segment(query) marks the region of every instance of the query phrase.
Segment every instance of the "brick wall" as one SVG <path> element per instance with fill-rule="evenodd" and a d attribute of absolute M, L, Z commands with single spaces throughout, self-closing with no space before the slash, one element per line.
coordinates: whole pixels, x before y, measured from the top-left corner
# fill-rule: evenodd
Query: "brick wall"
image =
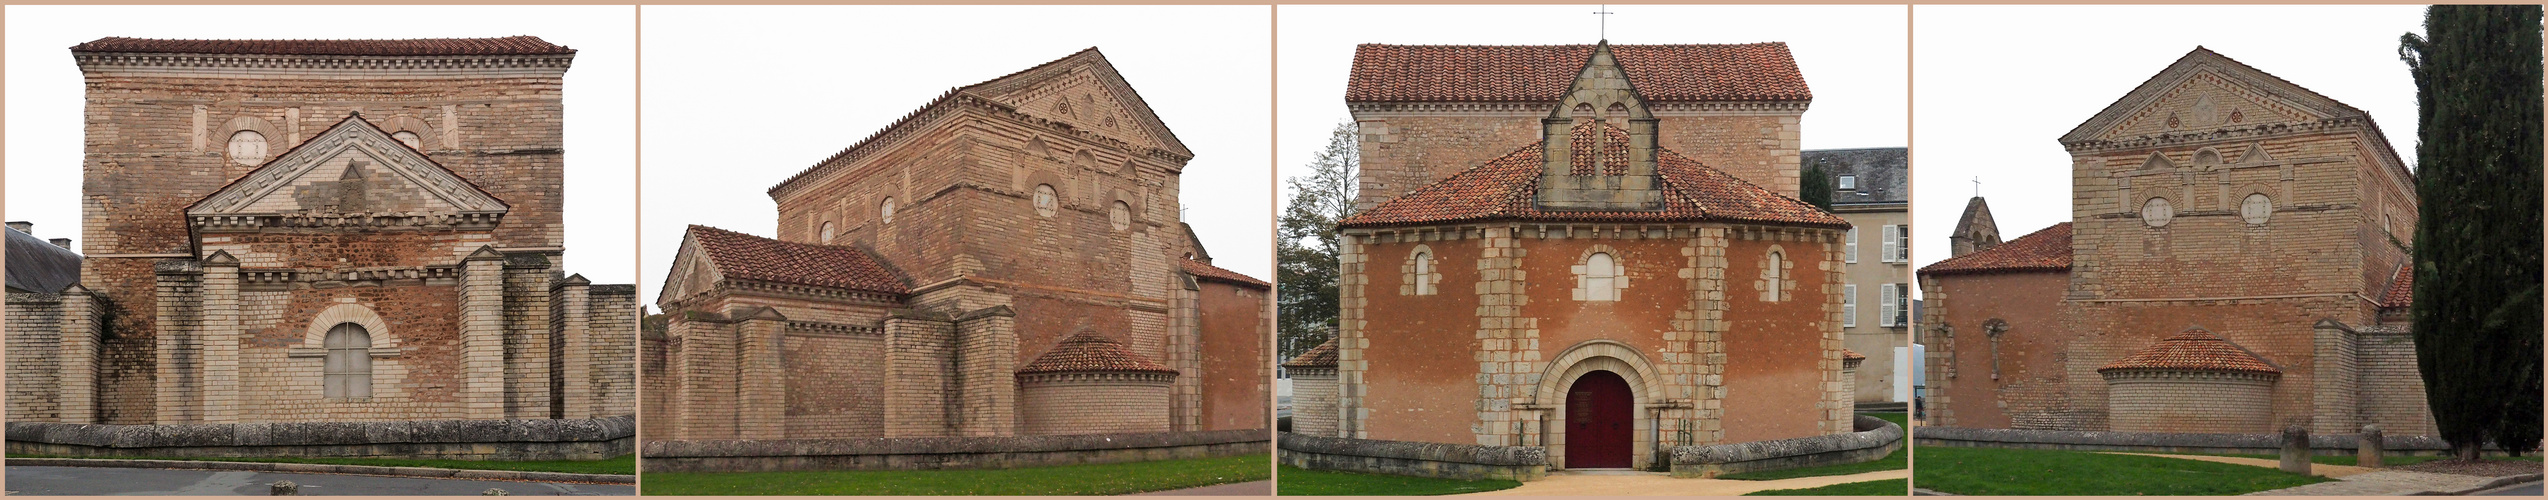
<path fill-rule="evenodd" d="M 1361 160 L 1357 209 L 1365 209 L 1540 140 L 1542 132 L 1539 120 L 1549 115 L 1547 107 L 1530 110 L 1452 113 L 1357 111 L 1358 145 Z M 1659 112 L 1658 144 L 1747 181 L 1793 197 L 1799 188 L 1800 110 L 1789 112 Z"/>
<path fill-rule="evenodd" d="M 1160 432 L 1169 431 L 1169 386 L 1173 377 L 1162 374 L 1130 373 L 1055 373 L 1021 377 L 1019 384 L 1020 423 L 1025 435 L 1049 435 Z"/>
<path fill-rule="evenodd" d="M 1181 375 L 1179 380 L 1196 379 L 1204 397 L 1200 398 L 1201 430 L 1261 429 L 1270 428 L 1269 385 L 1272 375 L 1267 362 L 1270 358 L 1270 291 L 1212 281 L 1199 283 L 1200 334 L 1206 341 L 1199 346 L 1199 371 Z"/>
<path fill-rule="evenodd" d="M 1337 437 L 1337 385 L 1334 368 L 1289 368 L 1293 386 L 1291 432 L 1303 435 L 1327 437 Z"/>
<path fill-rule="evenodd" d="M 2364 424 L 2376 423 L 2382 426 L 2384 433 L 2403 436 L 2438 435 L 2426 398 L 2426 390 L 2415 360 L 2414 338 L 2409 328 L 2402 326 L 2362 327 L 2357 338 L 2359 375 L 2358 397 L 2361 402 L 2360 418 Z"/>
<path fill-rule="evenodd" d="M 2182 371 L 2134 370 L 2105 374 L 2111 430 L 2119 432 L 2204 433 L 2266 433 L 2279 431 L 2268 410 L 2278 377 L 2238 373 Z"/>
<path fill-rule="evenodd" d="M 1928 359 L 1926 403 L 1930 421 L 1938 425 L 1974 428 L 2079 429 L 2077 411 L 2091 405 L 2070 397 L 2070 343 L 2077 334 L 2060 322 L 2055 312 L 2070 277 L 2064 272 L 2029 272 L 1925 277 L 1923 283 L 1927 314 L 1919 324 Z M 1984 325 L 1995 319 L 2008 326 L 1996 341 L 1992 339 Z M 1942 328 L 1953 330 L 1951 338 Z"/>
<path fill-rule="evenodd" d="M 27 293 L 11 292 L 6 295 L 6 358 L 8 366 L 12 367 L 6 390 L 6 414 L 11 421 L 42 422 L 61 422 L 62 363 L 87 363 L 87 359 L 67 359 L 62 355 L 63 313 L 62 296 L 51 293 Z"/>

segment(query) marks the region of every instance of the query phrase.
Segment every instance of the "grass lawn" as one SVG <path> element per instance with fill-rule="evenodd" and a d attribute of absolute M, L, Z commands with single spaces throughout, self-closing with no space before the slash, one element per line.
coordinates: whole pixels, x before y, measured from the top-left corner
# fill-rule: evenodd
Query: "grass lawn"
<path fill-rule="evenodd" d="M 1313 470 L 1285 466 L 1281 468 L 1277 482 L 1277 494 L 1286 496 L 1305 495 L 1386 495 L 1390 496 L 1411 495 L 1441 495 L 1482 492 L 1508 489 L 1520 486 L 1521 482 L 1509 480 L 1460 480 Z"/>
<path fill-rule="evenodd" d="M 1905 496 L 1909 493 L 1907 479 L 1893 479 L 1839 484 L 1812 488 L 1768 490 L 1749 493 L 1744 496 Z"/>
<path fill-rule="evenodd" d="M 2452 458 L 2445 456 L 2387 456 L 2382 459 L 2382 465 L 2387 466 L 2411 465 L 2424 462 Z M 2312 455 L 2311 460 L 2314 464 L 2352 466 L 2358 463 L 2357 456 L 2353 455 L 2332 456 L 2324 455 Z M 2489 461 L 2518 461 L 2541 462 L 2541 457 L 2537 455 L 2519 457 L 2485 457 Z M 2218 454 L 2221 456 L 2278 460 L 2280 455 L 2257 454 Z"/>
<path fill-rule="evenodd" d="M 2311 484 L 2331 479 L 2282 472 L 2278 469 L 2171 458 L 2064 451 L 1920 446 L 1915 449 L 1922 465 L 1913 470 L 1913 483 L 1924 489 L 1964 495 L 2232 495 Z"/>
<path fill-rule="evenodd" d="M 603 460 L 581 461 L 485 461 L 418 459 L 362 458 L 283 458 L 269 457 L 247 458 L 206 458 L 120 457 L 115 459 L 281 463 L 323 464 L 396 467 L 421 467 L 455 469 L 551 472 L 588 474 L 613 474 L 628 475 L 636 473 L 635 456 L 631 454 Z M 8 454 L 7 458 L 90 458 L 21 454 Z"/>
<path fill-rule="evenodd" d="M 1718 479 L 1739 480 L 1771 480 L 1804 477 L 1842 475 L 1888 470 L 1908 469 L 1908 453 L 1904 450 L 1897 450 L 1884 458 L 1867 462 L 1741 473 L 1719 476 Z M 1883 418 L 1907 429 L 1908 414 L 1898 413 L 1867 413 L 1866 415 Z"/>
<path fill-rule="evenodd" d="M 1271 456 L 1259 455 L 1127 463 L 1007 469 L 892 471 L 815 471 L 724 473 L 665 472 L 644 474 L 640 488 L 644 495 L 961 495 L 984 496 L 1047 495 L 1111 495 L 1168 490 L 1269 479 Z"/>

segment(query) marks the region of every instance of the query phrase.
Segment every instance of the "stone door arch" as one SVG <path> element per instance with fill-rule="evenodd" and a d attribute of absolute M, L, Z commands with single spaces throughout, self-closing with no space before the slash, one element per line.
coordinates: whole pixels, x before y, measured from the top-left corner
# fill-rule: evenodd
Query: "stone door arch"
<path fill-rule="evenodd" d="M 1609 340 L 1588 340 L 1570 347 L 1551 360 L 1539 379 L 1532 396 L 1546 412 L 1542 414 L 1545 432 L 1541 439 L 1548 452 L 1551 467 L 1561 469 L 1569 467 L 1565 455 L 1569 413 L 1568 396 L 1579 380 L 1596 372 L 1606 372 L 1617 377 L 1627 385 L 1630 394 L 1631 444 L 1631 469 L 1653 463 L 1655 418 L 1648 409 L 1662 403 L 1664 394 L 1660 373 L 1640 350 L 1621 342 Z"/>

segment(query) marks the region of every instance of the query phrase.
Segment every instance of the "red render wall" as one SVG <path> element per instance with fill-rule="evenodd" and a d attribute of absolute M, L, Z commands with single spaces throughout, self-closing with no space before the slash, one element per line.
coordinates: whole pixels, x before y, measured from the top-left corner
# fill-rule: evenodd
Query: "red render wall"
<path fill-rule="evenodd" d="M 1265 290 L 1214 281 L 1199 281 L 1201 373 L 1180 376 L 1200 376 L 1202 392 L 1202 425 L 1204 430 L 1261 429 L 1268 427 L 1270 417 L 1269 370 L 1268 310 L 1270 294 Z"/>
<path fill-rule="evenodd" d="M 1950 426 L 1972 428 L 2015 428 L 2010 413 L 2030 414 L 2030 420 L 2042 421 L 2069 408 L 2067 359 L 2074 334 L 2060 322 L 2057 313 L 2069 277 L 2066 271 L 1937 276 L 1931 278 L 1944 298 L 1943 323 L 1956 329 L 1953 345 L 1929 345 L 1931 352 L 1952 352 L 1952 356 L 1929 367 L 1932 377 L 1941 378 L 1953 373 L 1930 398 L 1948 402 L 1953 419 Z M 1998 346 L 1999 379 L 1992 380 L 1993 347 L 1981 324 L 1998 318 L 2009 325 Z M 1924 330 L 1933 330 L 1937 325 L 1921 325 Z"/>
<path fill-rule="evenodd" d="M 1690 298 L 1685 289 L 1687 281 L 1677 276 L 1688 260 L 1680 254 L 1687 240 L 1665 239 L 1641 240 L 1619 239 L 1577 240 L 1573 239 L 1523 239 L 1525 254 L 1522 258 L 1528 300 L 1521 315 L 1538 320 L 1540 360 L 1552 360 L 1572 346 L 1591 340 L 1612 340 L 1628 344 L 1648 356 L 1648 363 L 1665 364 L 1660 355 L 1668 350 L 1663 334 L 1672 327 L 1675 312 L 1688 306 Z M 1626 264 L 1629 287 L 1621 291 L 1619 302 L 1592 302 L 1575 300 L 1576 274 L 1571 270 L 1599 247 L 1608 249 L 1615 262 Z M 1454 286 L 1446 275 L 1444 290 L 1469 291 L 1471 286 Z M 1640 374 L 1619 374 L 1634 383 Z M 1659 378 L 1664 374 L 1642 374 Z"/>
<path fill-rule="evenodd" d="M 1722 336 L 1725 355 L 1724 441 L 1735 443 L 1819 435 L 1817 406 L 1826 394 L 1821 363 L 1825 359 L 1824 330 L 1837 330 L 1836 325 L 1825 325 L 1836 316 L 1826 309 L 1834 292 L 1823 289 L 1832 272 L 1823 270 L 1820 261 L 1828 257 L 1822 242 L 1748 240 L 1736 238 L 1727 242 L 1724 303 L 1727 327 Z M 1797 283 L 1780 302 L 1764 302 L 1754 283 L 1762 277 L 1766 254 L 1775 244 L 1792 264 L 1786 267 L 1786 277 Z"/>
<path fill-rule="evenodd" d="M 1356 205 L 1365 209 L 1542 140 L 1541 119 L 1547 114 L 1544 107 L 1541 112 L 1492 115 L 1423 116 L 1368 112 L 1356 116 L 1360 128 L 1361 188 Z M 1678 115 L 1660 117 L 1658 145 L 1756 184 L 1793 196 L 1798 188 L 1798 162 L 1797 116 L 1695 116 Z"/>
<path fill-rule="evenodd" d="M 1362 248 L 1367 256 L 1366 315 L 1391 321 L 1372 320 L 1363 335 L 1370 346 L 1362 352 L 1369 368 L 1364 377 L 1368 384 L 1363 406 L 1369 413 L 1364 423 L 1369 439 L 1477 444 L 1471 428 L 1477 421 L 1478 392 L 1475 332 L 1479 330 L 1475 286 L 1480 278 L 1475 265 L 1482 252 L 1476 239 L 1423 242 L 1433 253 L 1441 277 L 1436 295 L 1410 296 L 1398 292 L 1405 279 L 1400 269 L 1417 245 L 1408 243 L 1371 244 Z"/>

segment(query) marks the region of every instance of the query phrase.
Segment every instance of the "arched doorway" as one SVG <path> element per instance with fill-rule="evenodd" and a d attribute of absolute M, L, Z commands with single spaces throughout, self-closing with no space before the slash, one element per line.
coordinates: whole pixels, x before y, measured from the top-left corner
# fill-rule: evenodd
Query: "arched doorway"
<path fill-rule="evenodd" d="M 1567 392 L 1564 451 L 1565 469 L 1595 468 L 1629 468 L 1632 463 L 1634 432 L 1633 397 L 1628 382 L 1615 372 L 1599 370 L 1585 373 L 1574 381 Z"/>

